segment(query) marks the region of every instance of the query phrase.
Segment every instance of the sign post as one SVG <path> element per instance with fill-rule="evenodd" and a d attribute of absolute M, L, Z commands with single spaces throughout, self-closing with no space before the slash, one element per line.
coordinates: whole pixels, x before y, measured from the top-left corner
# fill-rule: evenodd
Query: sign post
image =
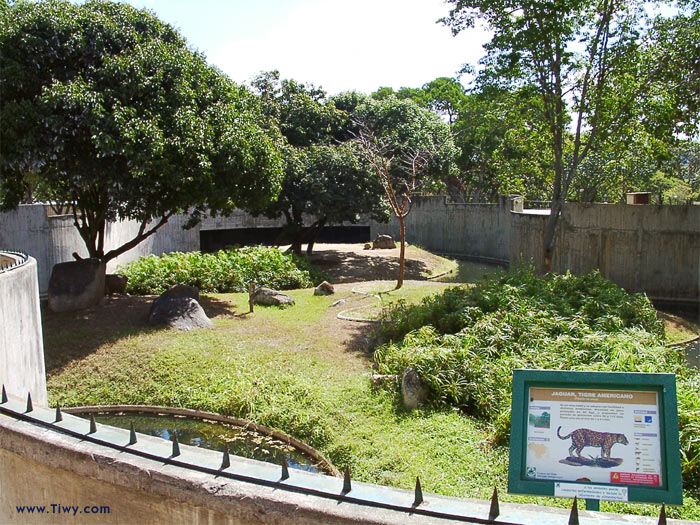
<path fill-rule="evenodd" d="M 599 500 L 682 504 L 682 492 L 675 382 L 674 374 L 660 374 L 527 370 L 514 370 L 513 381 L 509 477 L 508 490 L 512 493 L 533 494 L 585 499 L 587 510 L 599 510 Z"/>

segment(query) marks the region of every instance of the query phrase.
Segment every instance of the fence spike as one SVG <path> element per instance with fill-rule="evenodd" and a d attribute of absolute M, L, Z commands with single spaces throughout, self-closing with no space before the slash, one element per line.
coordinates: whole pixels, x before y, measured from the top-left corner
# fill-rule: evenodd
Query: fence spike
<path fill-rule="evenodd" d="M 283 455 L 282 458 L 282 466 L 281 464 L 282 470 L 281 479 L 284 480 L 288 479 L 290 476 L 288 467 L 288 463 L 286 457 L 286 455 Z"/>
<path fill-rule="evenodd" d="M 418 475 L 416 478 L 415 492 L 415 496 L 413 504 L 414 508 L 415 507 L 419 506 L 424 500 L 423 498 L 423 494 L 421 485 Z"/>
<path fill-rule="evenodd" d="M 56 407 L 55 416 L 55 422 L 59 422 L 63 420 L 63 417 L 60 408 L 60 404 L 57 403 Z"/>
<path fill-rule="evenodd" d="M 33 407 L 31 397 L 31 393 L 28 392 L 27 400 L 26 411 L 24 412 L 29 412 L 33 411 Z"/>
<path fill-rule="evenodd" d="M 97 429 L 96 427 L 96 423 L 94 418 L 94 414 L 92 413 L 90 413 L 90 428 L 88 434 L 91 434 L 96 433 Z"/>
<path fill-rule="evenodd" d="M 660 512 L 659 519 L 657 525 L 667 525 L 665 506 L 664 502 L 662 505 Z"/>
<path fill-rule="evenodd" d="M 178 442 L 177 432 L 175 431 L 173 432 L 172 445 L 172 457 L 175 457 L 180 455 L 179 443 Z"/>
<path fill-rule="evenodd" d="M 137 439 L 135 431 L 134 422 L 130 420 L 130 435 L 128 445 L 132 445 L 137 443 Z"/>
<path fill-rule="evenodd" d="M 497 487 L 495 487 L 492 496 L 491 501 L 488 518 L 490 520 L 495 520 L 499 516 L 500 512 L 498 496 Z"/>
<path fill-rule="evenodd" d="M 346 467 L 346 469 L 344 473 L 344 477 L 343 488 L 341 494 L 345 494 L 350 492 L 351 490 L 351 480 L 349 467 Z"/>
<path fill-rule="evenodd" d="M 2 386 L 2 390 L 0 400 L 0 404 L 3 404 L 8 402 L 7 394 L 6 391 L 4 383 Z"/>
<path fill-rule="evenodd" d="M 228 443 L 225 443 L 224 446 L 223 456 L 222 463 L 220 469 L 223 470 L 230 467 L 230 456 L 229 452 Z"/>
<path fill-rule="evenodd" d="M 570 515 L 569 518 L 568 525 L 579 525 L 579 521 L 577 503 L 577 498 L 575 495 L 573 502 Z"/>

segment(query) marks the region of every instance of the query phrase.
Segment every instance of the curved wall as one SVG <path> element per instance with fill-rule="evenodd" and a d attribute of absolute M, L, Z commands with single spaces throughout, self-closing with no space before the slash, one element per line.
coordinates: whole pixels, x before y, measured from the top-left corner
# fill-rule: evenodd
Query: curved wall
<path fill-rule="evenodd" d="M 37 263 L 34 258 L 23 255 L 6 252 L 0 252 L 2 267 L 7 266 L 8 259 L 13 259 L 15 265 L 0 271 L 0 384 L 4 385 L 8 394 L 24 398 L 30 392 L 35 403 L 47 405 L 47 395 L 37 273 Z"/>

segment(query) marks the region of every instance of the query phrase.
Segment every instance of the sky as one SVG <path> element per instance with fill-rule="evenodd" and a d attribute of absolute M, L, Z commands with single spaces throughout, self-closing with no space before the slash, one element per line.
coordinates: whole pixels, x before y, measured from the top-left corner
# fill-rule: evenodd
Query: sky
<path fill-rule="evenodd" d="M 320 86 L 332 95 L 349 89 L 369 93 L 381 87 L 418 87 L 440 76 L 455 76 L 464 63 L 475 65 L 483 53 L 482 44 L 488 40 L 488 34 L 480 29 L 471 29 L 453 37 L 450 28 L 435 22 L 449 13 L 449 5 L 437 0 L 127 0 L 136 7 L 150 9 L 161 19 L 178 28 L 192 46 L 205 54 L 209 61 L 239 83 L 247 82 L 261 71 L 277 69 L 282 77 Z"/>

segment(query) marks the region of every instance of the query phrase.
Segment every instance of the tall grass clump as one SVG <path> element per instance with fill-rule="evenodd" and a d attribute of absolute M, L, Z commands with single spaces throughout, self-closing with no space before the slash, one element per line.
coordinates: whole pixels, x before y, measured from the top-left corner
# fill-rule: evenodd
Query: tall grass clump
<path fill-rule="evenodd" d="M 510 274 L 502 273 L 490 277 L 471 288 L 453 288 L 424 300 L 419 305 L 394 304 L 383 311 L 385 343 L 376 350 L 375 358 L 383 374 L 402 374 L 407 367 L 415 369 L 428 387 L 432 404 L 453 406 L 492 423 L 495 441 L 505 442 L 509 431 L 512 370 L 518 368 L 673 373 L 677 374 L 678 402 L 684 477 L 686 485 L 700 486 L 700 372 L 685 366 L 683 349 L 665 347 L 664 327 L 650 301 L 643 294 L 629 294 L 595 272 L 583 276 L 559 275 L 536 276 L 530 267 Z"/>
<path fill-rule="evenodd" d="M 247 291 L 249 283 L 279 289 L 307 288 L 322 280 L 322 275 L 304 259 L 295 255 L 282 253 L 278 248 L 258 246 L 223 250 L 209 254 L 197 252 L 175 252 L 158 256 L 153 255 L 141 258 L 121 268 L 120 272 L 128 277 L 127 292 L 133 294 L 161 294 L 172 285 L 180 283 L 198 287 L 202 292 L 216 293 L 239 292 Z"/>

